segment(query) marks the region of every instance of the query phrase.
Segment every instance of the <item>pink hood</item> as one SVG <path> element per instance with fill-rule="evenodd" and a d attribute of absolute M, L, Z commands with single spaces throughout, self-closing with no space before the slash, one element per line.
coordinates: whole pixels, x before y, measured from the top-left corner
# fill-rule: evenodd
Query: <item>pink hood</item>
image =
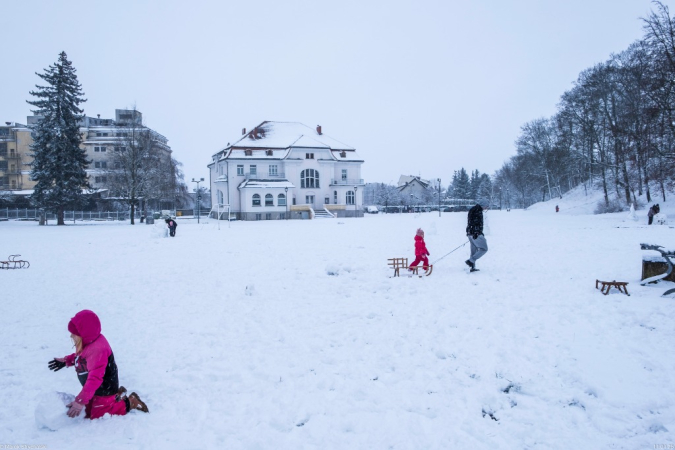
<path fill-rule="evenodd" d="M 98 338 L 101 334 L 101 324 L 99 318 L 93 311 L 87 310 L 82 310 L 73 317 L 68 324 L 68 329 L 71 333 L 81 337 L 84 347 Z"/>

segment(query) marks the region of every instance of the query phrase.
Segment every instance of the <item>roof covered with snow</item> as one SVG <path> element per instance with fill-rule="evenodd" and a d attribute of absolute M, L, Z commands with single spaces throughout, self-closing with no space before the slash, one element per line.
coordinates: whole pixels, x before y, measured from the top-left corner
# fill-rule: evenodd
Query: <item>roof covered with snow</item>
<path fill-rule="evenodd" d="M 315 129 L 298 122 L 284 122 L 264 121 L 242 136 L 232 144 L 225 148 L 223 152 L 223 158 L 237 158 L 247 156 L 275 159 L 286 157 L 290 148 L 324 149 L 335 152 L 346 151 L 349 157 L 343 158 L 338 157 L 335 159 L 342 159 L 360 161 L 361 159 L 355 153 L 355 149 L 348 145 L 322 133 L 319 125 Z M 245 150 L 254 150 L 253 155 L 244 155 Z M 273 150 L 272 154 L 267 154 L 266 150 Z"/>
<path fill-rule="evenodd" d="M 266 180 L 246 180 L 241 183 L 238 187 L 239 189 L 248 188 L 258 188 L 262 189 L 275 188 L 287 188 L 291 189 L 296 187 L 292 183 L 286 180 Z"/>

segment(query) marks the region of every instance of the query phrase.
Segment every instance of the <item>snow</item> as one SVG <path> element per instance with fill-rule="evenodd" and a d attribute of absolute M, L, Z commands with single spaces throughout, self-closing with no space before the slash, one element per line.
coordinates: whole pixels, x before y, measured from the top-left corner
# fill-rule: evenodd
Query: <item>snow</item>
<path fill-rule="evenodd" d="M 298 122 L 282 122 L 266 121 L 256 127 L 265 131 L 265 135 L 257 139 L 250 138 L 248 134 L 241 137 L 232 144 L 232 147 L 252 148 L 276 148 L 301 147 L 322 148 L 327 147 L 336 150 L 354 150 L 354 148 L 324 134 L 318 135 L 315 129 Z M 252 128 L 249 133 L 256 129 Z"/>
<path fill-rule="evenodd" d="M 176 238 L 167 238 L 161 221 L 153 225 L 103 222 L 41 227 L 33 222 L 0 222 L 0 250 L 31 262 L 30 269 L 1 271 L 3 324 L 0 330 L 4 362 L 0 371 L 0 435 L 6 444 L 47 445 L 48 449 L 93 448 L 361 449 L 462 448 L 494 449 L 645 448 L 675 443 L 675 301 L 660 295 L 674 283 L 639 286 L 642 256 L 641 241 L 674 248 L 673 227 L 647 224 L 646 209 L 637 210 L 638 222 L 623 214 L 591 215 L 596 202 L 582 197 L 571 199 L 545 203 L 526 210 L 486 212 L 489 252 L 476 263 L 481 272 L 467 273 L 468 244 L 447 255 L 465 241 L 466 213 L 378 214 L 356 219 L 289 221 L 232 222 L 219 228 L 215 220 L 180 219 Z M 72 351 L 66 322 L 80 309 L 94 309 L 114 350 L 122 385 L 140 395 L 151 411 L 76 423 L 50 432 L 36 418 L 54 392 L 78 393 L 80 387 L 72 368 L 50 373 L 46 362 Z M 437 261 L 432 276 L 391 278 L 387 258 L 413 256 L 415 231 L 423 227 L 431 262 Z M 630 297 L 612 289 L 605 297 L 595 287 L 595 279 L 627 281 Z M 661 201 L 662 211 L 672 218 L 675 208 Z"/>

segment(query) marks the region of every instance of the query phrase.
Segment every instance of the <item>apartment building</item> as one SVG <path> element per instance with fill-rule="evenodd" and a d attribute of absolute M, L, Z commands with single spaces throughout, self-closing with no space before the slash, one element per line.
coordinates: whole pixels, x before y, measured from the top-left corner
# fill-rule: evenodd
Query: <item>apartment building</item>
<path fill-rule="evenodd" d="M 26 125 L 10 122 L 5 122 L 4 125 L 0 125 L 0 190 L 5 191 L 18 191 L 30 190 L 35 186 L 35 182 L 30 180 L 30 164 L 32 161 L 30 145 L 32 144 L 31 131 Z"/>

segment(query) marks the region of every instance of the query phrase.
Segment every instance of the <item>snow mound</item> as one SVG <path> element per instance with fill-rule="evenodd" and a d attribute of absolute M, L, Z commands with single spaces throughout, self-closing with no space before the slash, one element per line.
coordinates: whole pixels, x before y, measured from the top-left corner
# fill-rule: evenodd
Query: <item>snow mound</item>
<path fill-rule="evenodd" d="M 163 220 L 155 222 L 150 231 L 151 237 L 156 239 L 168 237 L 168 228 Z"/>
<path fill-rule="evenodd" d="M 67 410 L 66 405 L 74 401 L 75 396 L 67 393 L 53 391 L 43 394 L 38 397 L 38 404 L 35 410 L 35 418 L 37 429 L 47 429 L 54 431 L 70 426 L 76 423 L 80 420 L 84 419 L 85 414 L 81 413 L 77 418 L 71 418 L 66 415 Z"/>

